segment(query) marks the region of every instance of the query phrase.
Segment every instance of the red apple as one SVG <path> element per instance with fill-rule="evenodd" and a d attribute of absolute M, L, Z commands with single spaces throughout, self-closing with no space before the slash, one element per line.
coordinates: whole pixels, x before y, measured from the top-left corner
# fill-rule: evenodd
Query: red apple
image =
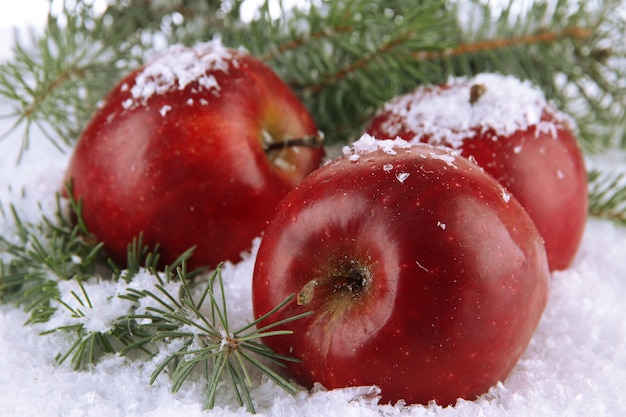
<path fill-rule="evenodd" d="M 329 389 L 348 386 L 379 385 L 384 401 L 455 403 L 458 397 L 473 399 L 507 376 L 529 343 L 547 302 L 549 273 L 543 241 L 528 214 L 496 181 L 475 164 L 446 149 L 422 145 L 391 148 L 386 140 L 380 150 L 341 157 L 312 173 L 283 199 L 264 234 L 255 263 L 253 283 L 253 305 L 256 318 L 263 315 L 292 293 L 298 297 L 262 324 L 270 324 L 310 310 L 315 314 L 286 325 L 294 334 L 263 339 L 275 352 L 299 358 L 302 362 L 288 366 L 288 371 L 297 382 L 309 387 L 317 381 Z"/>
<path fill-rule="evenodd" d="M 169 263 L 191 246 L 197 246 L 189 266 L 214 265 L 223 260 L 238 260 L 241 252 L 249 248 L 254 237 L 260 235 L 278 202 L 307 174 L 318 167 L 324 154 L 314 121 L 287 85 L 260 61 L 242 51 L 224 48 L 218 41 L 189 48 L 173 47 L 124 78 L 110 93 L 88 124 L 77 144 L 66 174 L 66 180 L 72 180 L 75 196 L 83 199 L 85 224 L 116 260 L 125 260 L 129 241 L 143 231 L 144 242 L 150 245 L 160 244 L 163 263 Z"/>
<path fill-rule="evenodd" d="M 463 156 L 472 158 L 511 192 L 528 212 L 544 239 L 551 271 L 565 269 L 571 264 L 577 252 L 586 222 L 588 208 L 587 177 L 583 157 L 566 116 L 547 101 L 540 90 L 515 78 L 492 74 L 481 74 L 471 79 L 452 79 L 447 85 L 423 87 L 393 100 L 386 104 L 371 121 L 366 131 L 378 138 L 392 138 L 398 136 L 407 140 L 447 146 L 460 150 Z"/>

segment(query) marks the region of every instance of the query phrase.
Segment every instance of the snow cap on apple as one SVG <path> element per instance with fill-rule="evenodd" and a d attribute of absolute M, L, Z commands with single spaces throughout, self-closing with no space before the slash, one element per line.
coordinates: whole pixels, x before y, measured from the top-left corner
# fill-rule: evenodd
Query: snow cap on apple
<path fill-rule="evenodd" d="M 458 398 L 473 399 L 507 377 L 528 345 L 546 305 L 548 296 L 549 272 L 544 243 L 526 211 L 493 177 L 454 150 L 423 144 L 410 144 L 400 139 L 379 141 L 367 135 L 344 150 L 346 154 L 313 172 L 282 199 L 263 236 L 256 260 L 253 281 L 253 307 L 256 318 L 264 315 L 292 293 L 296 299 L 260 324 L 265 326 L 311 310 L 313 314 L 284 326 L 294 333 L 262 340 L 279 354 L 297 357 L 303 362 L 288 364 L 288 371 L 297 382 L 309 387 L 318 382 L 328 389 L 351 386 L 378 385 L 381 389 L 383 401 L 417 403 L 454 404 Z"/>
<path fill-rule="evenodd" d="M 222 260 L 238 260 L 242 252 L 249 249 L 254 238 L 260 235 L 279 200 L 307 174 L 318 167 L 324 155 L 320 135 L 310 115 L 288 86 L 268 67 L 244 51 L 227 48 L 217 40 L 188 47 L 174 46 L 158 54 L 146 64 L 125 77 L 107 96 L 86 127 L 77 144 L 66 174 L 76 197 L 82 199 L 84 220 L 87 226 L 115 260 L 125 262 L 128 243 L 141 234 L 146 245 L 160 244 L 162 264 L 171 263 L 189 247 L 196 247 L 189 266 L 215 266 Z"/>
<path fill-rule="evenodd" d="M 400 137 L 411 142 L 425 142 L 433 145 L 450 147 L 459 150 L 464 157 L 472 158 L 511 192 L 529 213 L 544 239 L 551 270 L 565 269 L 571 264 L 579 246 L 586 221 L 588 204 L 586 172 L 583 157 L 574 134 L 572 120 L 547 100 L 541 90 L 529 83 L 513 77 L 484 72 L 472 78 L 451 78 L 445 85 L 421 87 L 386 103 L 371 121 L 366 131 L 378 138 Z"/>

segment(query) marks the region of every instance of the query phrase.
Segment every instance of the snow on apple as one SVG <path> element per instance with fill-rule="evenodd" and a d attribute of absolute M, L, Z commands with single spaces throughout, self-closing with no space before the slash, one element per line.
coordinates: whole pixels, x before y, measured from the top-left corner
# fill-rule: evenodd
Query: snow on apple
<path fill-rule="evenodd" d="M 377 138 L 371 135 L 364 134 L 356 141 L 350 145 L 346 145 L 342 149 L 343 154 L 349 154 L 352 161 L 357 161 L 362 153 L 368 153 L 379 149 L 388 154 L 396 154 L 396 148 L 409 148 L 411 145 L 405 140 L 401 138 L 389 139 L 381 138 Z"/>
<path fill-rule="evenodd" d="M 145 105 L 152 95 L 158 94 L 162 95 L 175 90 L 185 90 L 190 84 L 194 90 L 210 91 L 215 95 L 219 94 L 220 85 L 213 73 L 217 70 L 227 74 L 231 67 L 237 68 L 239 64 L 235 52 L 227 48 L 218 41 L 200 43 L 191 48 L 176 45 L 170 48 L 168 54 L 159 54 L 146 65 L 136 76 L 131 88 L 128 83 L 123 83 L 120 88 L 124 92 L 130 90 L 132 98 L 130 104 L 123 107 L 130 108 L 134 106 Z"/>
<path fill-rule="evenodd" d="M 413 92 L 396 98 L 385 104 L 380 112 L 389 113 L 384 120 L 377 121 L 381 128 L 392 137 L 398 136 L 410 141 L 419 141 L 423 136 L 428 135 L 429 143 L 436 145 L 445 145 L 457 149 L 461 148 L 466 138 L 475 136 L 489 129 L 495 130 L 495 136 L 508 136 L 519 130 L 525 130 L 534 125 L 539 125 L 538 131 L 554 133 L 553 124 L 543 121 L 541 117 L 544 109 L 550 106 L 541 91 L 529 83 L 510 76 L 506 76 L 490 73 L 481 73 L 470 79 L 465 77 L 451 78 L 445 85 L 420 87 Z M 472 86 L 483 86 L 481 95 L 472 100 L 471 92 Z M 561 123 L 574 123 L 571 119 L 560 113 L 556 122 Z"/>

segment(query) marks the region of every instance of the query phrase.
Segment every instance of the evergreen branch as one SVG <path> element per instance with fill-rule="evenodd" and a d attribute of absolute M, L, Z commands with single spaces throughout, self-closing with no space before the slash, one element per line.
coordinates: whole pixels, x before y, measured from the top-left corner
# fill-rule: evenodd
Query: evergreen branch
<path fill-rule="evenodd" d="M 0 235 L 0 250 L 8 255 L 10 259 L 3 267 L 0 279 L 0 301 L 26 307 L 25 311 L 30 313 L 29 323 L 46 322 L 54 311 L 51 303 L 58 295 L 57 282 L 62 281 L 85 279 L 92 275 L 102 255 L 102 243 L 88 242 L 82 233 L 80 222 L 74 226 L 62 211 L 61 197 L 57 194 L 57 207 L 56 220 L 52 220 L 44 215 L 40 224 L 28 224 L 23 222 L 13 205 L 11 205 L 11 212 L 19 240 L 15 243 Z M 80 207 L 75 201 L 69 204 Z"/>
<path fill-rule="evenodd" d="M 208 278 L 205 289 L 197 297 L 193 297 L 189 287 L 189 280 L 185 273 L 185 262 L 176 270 L 181 287 L 179 298 L 174 300 L 166 293 L 162 291 L 163 298 L 153 292 L 144 291 L 145 297 L 150 297 L 166 308 L 162 309 L 147 308 L 139 327 L 154 334 L 152 341 L 162 340 L 171 345 L 175 340 L 180 340 L 182 347 L 171 353 L 156 366 L 151 378 L 151 383 L 155 382 L 159 375 L 167 368 L 173 365 L 171 392 L 177 392 L 190 377 L 199 364 L 209 371 L 205 403 L 205 408 L 212 408 L 215 404 L 218 386 L 225 372 L 231 381 L 234 393 L 241 406 L 245 406 L 254 413 L 254 404 L 251 397 L 252 377 L 248 369 L 249 364 L 290 393 L 295 393 L 297 389 L 256 357 L 266 358 L 270 363 L 283 365 L 282 361 L 296 361 L 296 359 L 278 355 L 263 345 L 252 340 L 262 337 L 278 336 L 291 333 L 287 331 L 263 332 L 251 330 L 267 315 L 231 333 L 227 310 L 227 303 L 221 273 L 221 265 Z M 203 301 L 208 301 L 210 314 L 204 314 Z M 284 324 L 308 315 L 308 313 L 280 322 Z M 272 311 L 276 311 L 293 297 L 290 297 Z M 268 325 L 265 329 L 276 327 Z M 201 303 L 193 299 L 201 299 Z"/>
<path fill-rule="evenodd" d="M 107 332 L 88 330 L 85 326 L 88 311 L 97 311 L 101 306 L 95 305 L 85 284 L 98 277 L 97 270 L 106 264 L 103 244 L 95 240 L 89 233 L 82 218 L 82 204 L 72 197 L 71 184 L 68 184 L 67 199 L 61 199 L 61 195 L 57 193 L 57 209 L 54 220 L 44 216 L 39 224 L 24 223 L 14 206 L 10 206 L 18 241 L 11 241 L 0 235 L 0 250 L 7 255 L 7 262 L 1 261 L 0 276 L 0 302 L 16 304 L 29 314 L 27 324 L 39 324 L 44 327 L 42 335 L 63 331 L 73 341 L 68 349 L 57 356 L 57 361 L 62 362 L 70 358 L 74 368 L 79 369 L 95 361 L 104 354 L 114 352 L 130 344 L 137 350 L 148 352 L 144 346 L 147 342 L 146 333 L 133 322 L 122 320 L 114 321 Z M 75 283 L 77 289 L 62 295 L 59 287 L 60 283 Z M 64 312 L 68 315 L 60 324 L 47 324 Z M 135 259 L 128 262 L 135 266 L 139 261 Z M 129 249 L 130 258 L 133 251 Z"/>
<path fill-rule="evenodd" d="M 335 84 L 345 77 L 356 72 L 366 67 L 374 60 L 391 53 L 395 48 L 400 46 L 410 38 L 414 34 L 402 34 L 401 36 L 381 45 L 376 50 L 349 63 L 348 65 L 338 69 L 334 73 L 326 74 L 324 78 L 319 82 L 308 86 L 304 86 L 295 84 L 291 85 L 296 88 L 305 88 L 310 90 L 313 92 L 317 92 L 329 84 Z M 422 54 L 415 51 L 415 53 L 410 54 L 414 56 L 418 56 Z M 441 54 L 445 54 L 445 50 L 439 53 Z M 430 53 L 436 56 L 438 55 L 430 51 Z"/>
<path fill-rule="evenodd" d="M 589 174 L 589 202 L 590 206 L 589 211 L 592 216 L 609 220 L 623 226 L 626 226 L 626 174 L 622 173 L 604 173 L 598 170 L 592 170 Z"/>
<path fill-rule="evenodd" d="M 334 35 L 350 33 L 355 28 L 345 24 L 345 22 L 341 22 L 341 24 L 335 27 L 327 27 L 320 31 L 303 36 L 300 35 L 295 37 L 294 39 L 288 40 L 282 45 L 274 45 L 274 49 L 273 49 L 258 58 L 268 63 L 291 51 L 294 51 L 303 46 L 307 43 L 313 41 L 318 41 L 329 38 Z"/>
<path fill-rule="evenodd" d="M 21 148 L 23 152 L 28 148 L 32 126 L 36 126 L 58 148 L 71 147 L 77 139 L 85 123 L 97 107 L 98 103 L 122 75 L 138 65 L 142 56 L 151 46 L 141 40 L 146 31 L 158 28 L 154 20 L 160 17 L 154 13 L 146 13 L 145 8 L 119 1 L 110 4 L 105 13 L 99 16 L 94 14 L 91 8 L 79 1 L 74 8 L 64 8 L 59 16 L 49 16 L 44 34 L 34 41 L 34 48 L 25 48 L 16 40 L 13 60 L 0 65 L 0 94 L 12 103 L 17 120 L 11 131 L 24 125 L 24 133 Z M 120 14 L 124 12 L 124 19 L 112 19 Z"/>
<path fill-rule="evenodd" d="M 542 30 L 537 33 L 501 38 L 495 38 L 460 44 L 452 48 L 441 51 L 416 51 L 411 54 L 417 60 L 434 60 L 443 58 L 484 52 L 520 46 L 526 46 L 540 44 L 550 44 L 566 39 L 581 41 L 589 40 L 593 34 L 592 29 L 577 27 L 567 27 L 559 31 L 546 31 Z"/>
<path fill-rule="evenodd" d="M 590 39 L 594 33 L 590 29 L 577 27 L 567 27 L 560 31 L 541 31 L 537 33 L 501 38 L 494 38 L 467 43 L 462 43 L 452 47 L 434 51 L 430 50 L 423 50 L 412 51 L 408 54 L 415 61 L 430 61 L 470 54 L 474 54 L 520 46 L 526 46 L 545 43 L 549 44 L 561 41 L 563 39 L 569 39 L 579 41 L 584 41 Z M 383 45 L 374 51 L 352 62 L 348 66 L 341 68 L 334 73 L 327 75 L 322 81 L 306 87 L 313 91 L 319 91 L 328 84 L 333 84 L 352 73 L 369 65 L 373 60 L 383 55 L 392 53 L 395 48 L 403 45 L 415 33 L 408 33 Z M 297 88 L 304 87 L 299 85 L 293 85 Z"/>

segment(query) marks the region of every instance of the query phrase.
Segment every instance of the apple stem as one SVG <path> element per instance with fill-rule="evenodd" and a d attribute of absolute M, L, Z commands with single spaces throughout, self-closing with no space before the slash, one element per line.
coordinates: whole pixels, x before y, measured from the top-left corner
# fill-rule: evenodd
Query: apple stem
<path fill-rule="evenodd" d="M 288 148 L 293 147 L 297 147 L 320 148 L 323 144 L 323 140 L 322 136 L 318 134 L 319 135 L 313 135 L 305 136 L 298 138 L 294 138 L 286 139 L 282 141 L 274 142 L 268 144 L 264 147 L 264 151 L 267 153 Z"/>
<path fill-rule="evenodd" d="M 315 288 L 318 284 L 318 281 L 315 279 L 313 279 L 306 284 L 304 286 L 298 294 L 296 300 L 298 305 L 305 305 L 311 302 L 314 296 Z"/>
<path fill-rule="evenodd" d="M 473 105 L 486 93 L 487 89 L 486 85 L 482 84 L 473 84 L 470 88 L 470 97 L 469 102 Z"/>
<path fill-rule="evenodd" d="M 310 303 L 314 298 L 317 287 L 327 288 L 327 290 L 334 292 L 341 290 L 347 290 L 350 294 L 355 295 L 359 294 L 368 284 L 369 280 L 369 272 L 354 269 L 349 271 L 347 275 L 341 275 L 327 281 L 321 281 L 317 279 L 312 279 L 304 285 L 296 297 L 296 301 L 298 305 L 305 305 Z"/>

